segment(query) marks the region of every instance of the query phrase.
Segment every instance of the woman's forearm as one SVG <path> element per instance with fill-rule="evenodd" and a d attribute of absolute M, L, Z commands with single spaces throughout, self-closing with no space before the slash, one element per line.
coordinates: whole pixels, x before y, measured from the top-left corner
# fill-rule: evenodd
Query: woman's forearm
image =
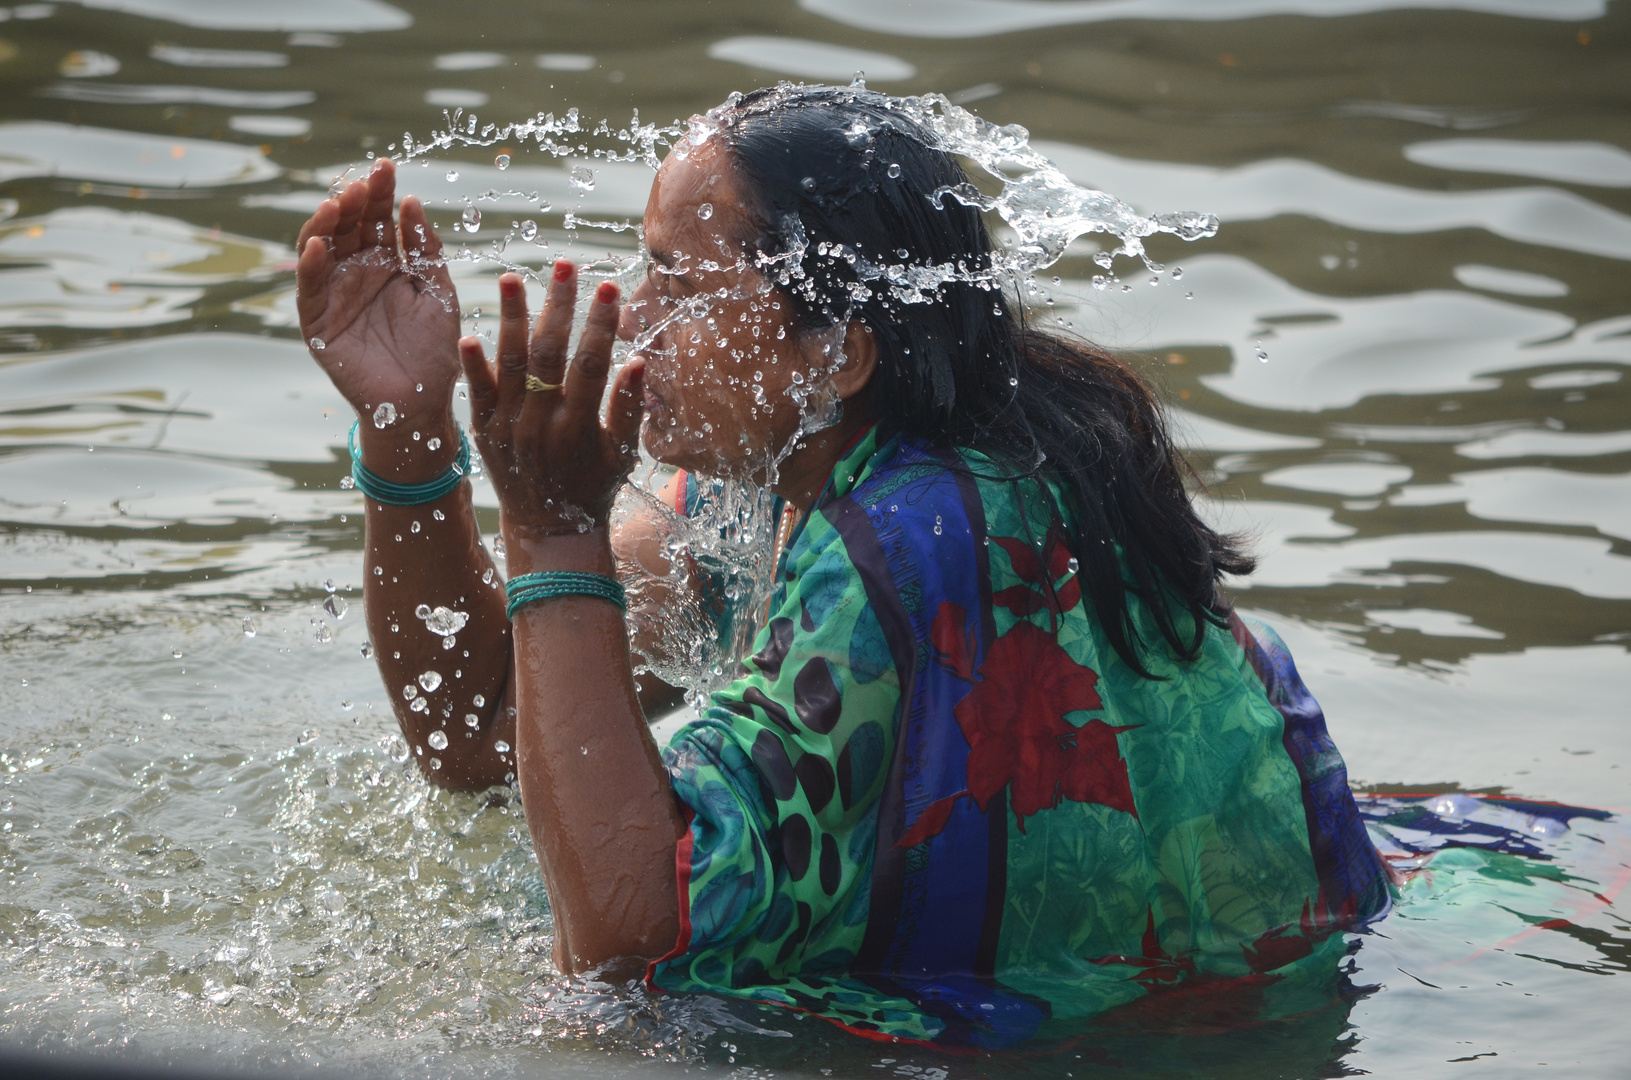
<path fill-rule="evenodd" d="M 532 604 L 518 610 L 515 627 L 518 768 L 526 817 L 547 881 L 557 932 L 557 961 L 567 972 L 579 972 L 616 958 L 647 960 L 671 950 L 678 934 L 678 907 L 674 871 L 675 843 L 685 827 L 636 696 L 623 613 L 600 597 L 565 597 Z M 568 570 L 610 575 L 615 571 L 612 550 L 603 529 L 581 534 L 536 539 L 505 531 L 511 566 L 515 573 Z"/>
<path fill-rule="evenodd" d="M 511 634 L 505 614 L 502 582 L 480 540 L 468 484 L 462 484 L 434 503 L 411 507 L 387 506 L 366 498 L 364 606 L 373 649 L 390 701 L 414 757 L 431 783 L 459 790 L 478 790 L 504 782 L 514 769 L 514 719 L 506 693 L 511 664 Z M 363 462 L 374 474 L 399 483 L 422 483 L 446 472 L 457 455 L 459 434 L 450 416 L 427 425 L 404 418 L 381 430 L 365 422 L 359 439 Z M 439 618 L 421 619 L 416 612 L 443 609 L 468 617 L 448 648 Z"/>

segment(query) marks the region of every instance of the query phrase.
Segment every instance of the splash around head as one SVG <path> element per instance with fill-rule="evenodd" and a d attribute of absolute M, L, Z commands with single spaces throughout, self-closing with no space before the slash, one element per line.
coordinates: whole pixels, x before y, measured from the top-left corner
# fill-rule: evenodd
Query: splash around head
<path fill-rule="evenodd" d="M 1020 376 L 1024 312 L 1011 298 L 1029 275 L 1059 259 L 1076 235 L 1111 232 L 1121 244 L 1097 260 L 1104 267 L 1117 255 L 1136 255 L 1158 274 L 1140 239 L 1163 230 L 1191 240 L 1215 232 L 1216 219 L 1199 213 L 1144 217 L 1111 196 L 1081 188 L 1030 147 L 1024 128 L 991 126 L 938 96 L 897 99 L 860 88 L 783 84 L 728 101 L 691 121 L 659 169 L 644 221 L 647 272 L 631 299 L 621 332 L 647 359 L 647 418 L 642 441 L 653 457 L 708 473 L 760 479 L 813 431 L 881 420 L 910 435 L 956 443 L 988 429 L 1012 404 Z M 982 212 L 994 212 L 1010 230 L 1002 246 L 994 244 Z M 959 159 L 975 163 L 992 195 L 972 184 Z"/>
<path fill-rule="evenodd" d="M 730 151 L 717 139 L 671 154 L 658 171 L 645 214 L 646 272 L 625 305 L 619 332 L 645 360 L 643 446 L 656 459 L 701 473 L 774 482 L 777 466 L 794 451 L 801 437 L 839 425 L 852 426 L 870 418 L 868 388 L 876 361 L 869 330 L 857 323 L 846 351 L 847 325 L 812 334 L 800 321 L 792 297 L 768 270 L 750 194 Z"/>

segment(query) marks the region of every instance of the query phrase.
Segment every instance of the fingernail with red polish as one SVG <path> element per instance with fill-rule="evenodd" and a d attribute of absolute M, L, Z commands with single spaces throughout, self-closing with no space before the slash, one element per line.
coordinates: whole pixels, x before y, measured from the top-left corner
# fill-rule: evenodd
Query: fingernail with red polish
<path fill-rule="evenodd" d="M 554 267 L 554 279 L 558 282 L 564 282 L 571 277 L 573 270 L 573 265 L 570 261 L 562 260 L 556 263 Z"/>
<path fill-rule="evenodd" d="M 618 298 L 618 288 L 613 282 L 603 282 L 597 289 L 596 297 L 598 301 L 603 304 L 611 304 Z"/>
<path fill-rule="evenodd" d="M 520 283 L 518 279 L 506 276 L 500 279 L 499 284 L 501 297 L 505 299 L 511 299 L 517 296 L 520 291 Z"/>

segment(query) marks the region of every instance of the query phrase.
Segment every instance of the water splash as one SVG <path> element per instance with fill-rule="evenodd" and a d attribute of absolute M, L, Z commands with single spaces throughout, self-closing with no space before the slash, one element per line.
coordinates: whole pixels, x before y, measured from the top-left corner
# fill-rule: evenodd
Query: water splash
<path fill-rule="evenodd" d="M 700 483 L 692 514 L 683 517 L 652 493 L 668 475 L 642 450 L 643 466 L 614 511 L 614 525 L 635 515 L 658 525 L 669 571 L 657 576 L 623 567 L 640 668 L 684 689 L 693 704 L 731 680 L 736 658 L 748 654 L 772 588 L 777 468 L 801 441 L 839 421 L 841 405 L 831 376 L 844 361 L 842 331 L 789 349 L 779 325 L 766 338 L 773 289 L 806 287 L 808 259 L 843 260 L 859 280 L 851 292 L 857 304 L 882 292 L 897 303 L 933 303 L 954 282 L 1007 294 L 1015 304 L 1045 309 L 1054 302 L 1036 276 L 1065 257 L 1073 242 L 1092 233 L 1114 239 L 1094 256 L 1099 290 L 1118 283 L 1116 259 L 1136 258 L 1154 279 L 1182 277 L 1149 257 L 1144 241 L 1163 233 L 1191 242 L 1216 233 L 1217 217 L 1192 211 L 1143 215 L 1112 195 L 1076 184 L 1032 145 L 1026 128 L 991 124 L 937 94 L 898 98 L 870 94 L 859 80 L 850 87 L 924 132 L 933 145 L 970 165 L 971 181 L 925 193 L 939 207 L 952 200 L 990 215 L 1003 241 L 986 261 L 915 262 L 905 250 L 884 258 L 841 244 L 810 244 L 796 221 L 789 223 L 777 255 L 745 250 L 726 236 L 694 263 L 662 267 L 650 259 L 639 223 L 560 212 L 561 229 L 569 238 L 587 228 L 636 238 L 635 250 L 611 251 L 579 275 L 616 280 L 627 293 L 648 274 L 734 271 L 739 285 L 730 293 L 703 292 L 653 314 L 633 341 L 616 346 L 615 366 L 639 351 L 651 360 L 674 359 L 681 348 L 739 360 L 800 355 L 785 390 L 772 392 L 758 381 L 737 389 L 750 396 L 750 422 L 761 422 L 787 407 L 798 420 L 786 445 L 749 447 Z M 457 109 L 444 114 L 445 126 L 422 139 L 403 135 L 403 159 L 430 162 L 443 154 L 497 147 L 500 170 L 523 156 L 544 156 L 565 169 L 565 186 L 580 200 L 597 188 L 597 171 L 590 163 L 641 162 L 655 171 L 665 150 L 683 160 L 730 127 L 743 95 L 733 93 L 720 106 L 679 123 L 587 121 L 576 108 L 498 125 Z M 532 216 L 480 244 L 451 238 L 444 259 L 494 266 L 545 284 L 535 263 L 552 245 Z M 493 188 L 465 199 L 455 231 L 469 236 L 483 230 L 482 205 L 523 199 L 539 216 L 553 212 L 541 193 Z M 706 422 L 696 430 L 663 429 L 658 436 L 694 451 L 718 441 L 718 433 Z M 858 149 L 870 146 L 879 133 L 859 122 L 845 135 Z M 436 624 L 421 611 L 429 629 L 449 640 L 462 626 Z M 728 323 L 724 305 L 747 300 L 748 312 Z M 717 218 L 712 203 L 697 207 L 700 222 Z M 801 88 L 782 82 L 773 93 L 792 97 Z M 696 595 L 694 572 L 706 580 L 708 597 Z M 436 268 L 426 264 L 410 268 L 424 279 Z M 886 164 L 886 176 L 901 176 L 899 163 Z"/>

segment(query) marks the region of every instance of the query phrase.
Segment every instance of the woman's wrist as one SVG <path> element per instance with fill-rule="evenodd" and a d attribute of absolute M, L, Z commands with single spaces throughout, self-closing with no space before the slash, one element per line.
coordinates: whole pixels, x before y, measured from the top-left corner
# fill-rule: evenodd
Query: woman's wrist
<path fill-rule="evenodd" d="M 359 421 L 357 444 L 362 463 L 368 471 L 385 480 L 401 484 L 417 484 L 432 481 L 446 474 L 458 458 L 462 437 L 458 426 L 450 411 L 441 416 L 425 418 L 399 417 L 392 423 L 382 428 L 376 427 L 371 416 L 362 416 Z"/>
<path fill-rule="evenodd" d="M 615 576 L 616 564 L 612 554 L 609 530 L 603 522 L 581 533 L 568 524 L 516 523 L 505 520 L 502 526 L 505 548 L 507 577 L 513 578 L 529 573 L 556 571 L 574 571 Z"/>

